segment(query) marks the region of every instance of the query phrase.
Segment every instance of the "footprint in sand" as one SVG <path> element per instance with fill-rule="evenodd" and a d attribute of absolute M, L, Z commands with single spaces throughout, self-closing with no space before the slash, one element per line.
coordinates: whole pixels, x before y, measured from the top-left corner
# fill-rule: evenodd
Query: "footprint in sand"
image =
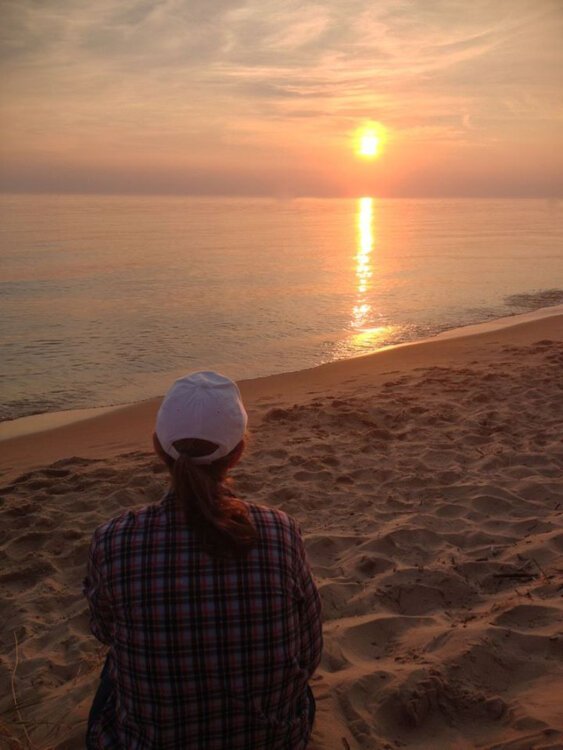
<path fill-rule="evenodd" d="M 553 607 L 538 605 L 516 605 L 496 617 L 493 621 L 495 625 L 511 627 L 527 630 L 539 629 L 560 623 L 561 617 L 561 611 Z"/>

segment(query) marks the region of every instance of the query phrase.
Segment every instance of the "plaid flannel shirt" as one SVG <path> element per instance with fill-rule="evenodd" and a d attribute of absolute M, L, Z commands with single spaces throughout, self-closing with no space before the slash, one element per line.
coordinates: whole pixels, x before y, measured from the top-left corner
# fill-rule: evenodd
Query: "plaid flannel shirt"
<path fill-rule="evenodd" d="M 194 750 L 300 750 L 306 747 L 309 735 L 307 683 L 319 663 L 322 647 L 320 604 L 296 521 L 281 511 L 248 504 L 251 517 L 260 537 L 257 546 L 242 560 L 215 557 L 206 552 L 183 519 L 170 492 L 159 504 L 128 512 L 99 527 L 93 536 L 84 591 L 90 605 L 92 633 L 109 647 L 109 672 L 114 685 L 113 696 L 94 725 L 90 739 L 98 748 Z"/>

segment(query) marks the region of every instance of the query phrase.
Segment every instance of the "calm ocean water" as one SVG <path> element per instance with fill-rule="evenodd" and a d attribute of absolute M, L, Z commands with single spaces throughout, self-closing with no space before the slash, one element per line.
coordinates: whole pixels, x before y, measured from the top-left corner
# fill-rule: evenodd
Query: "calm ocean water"
<path fill-rule="evenodd" d="M 386 345 L 418 339 L 442 330 L 563 302 L 563 203 L 534 200 L 320 200 L 216 199 L 181 197 L 5 196 L 0 197 L 2 278 L 0 286 L 0 318 L 2 322 L 2 419 L 35 413 L 135 401 L 162 393 L 173 378 L 193 369 L 214 368 L 239 378 L 289 371 L 374 351 Z"/>

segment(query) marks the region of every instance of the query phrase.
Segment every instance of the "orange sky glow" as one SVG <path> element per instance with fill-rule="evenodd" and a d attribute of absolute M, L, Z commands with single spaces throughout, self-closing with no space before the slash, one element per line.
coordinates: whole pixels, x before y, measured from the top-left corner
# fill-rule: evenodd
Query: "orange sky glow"
<path fill-rule="evenodd" d="M 41 0 L 6 0 L 2 4 L 3 49 L 0 190 L 40 192 L 158 193 L 299 196 L 563 196 L 563 3 L 559 0 L 382 0 L 376 3 L 356 0 L 162 0 Z"/>

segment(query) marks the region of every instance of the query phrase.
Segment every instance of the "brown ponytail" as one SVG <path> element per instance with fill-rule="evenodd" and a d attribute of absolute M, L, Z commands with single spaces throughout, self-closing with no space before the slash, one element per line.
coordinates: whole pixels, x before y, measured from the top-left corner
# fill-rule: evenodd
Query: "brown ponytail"
<path fill-rule="evenodd" d="M 217 448 L 215 444 L 199 439 L 191 438 L 174 442 L 174 446 L 180 455 L 176 460 L 164 455 L 171 472 L 174 492 L 178 504 L 189 523 L 208 549 L 214 554 L 229 554 L 239 556 L 246 554 L 256 543 L 258 535 L 244 503 L 236 498 L 228 487 L 227 471 L 237 463 L 244 449 L 244 441 L 240 442 L 228 455 L 209 464 L 195 463 L 192 459 L 212 453 Z"/>

